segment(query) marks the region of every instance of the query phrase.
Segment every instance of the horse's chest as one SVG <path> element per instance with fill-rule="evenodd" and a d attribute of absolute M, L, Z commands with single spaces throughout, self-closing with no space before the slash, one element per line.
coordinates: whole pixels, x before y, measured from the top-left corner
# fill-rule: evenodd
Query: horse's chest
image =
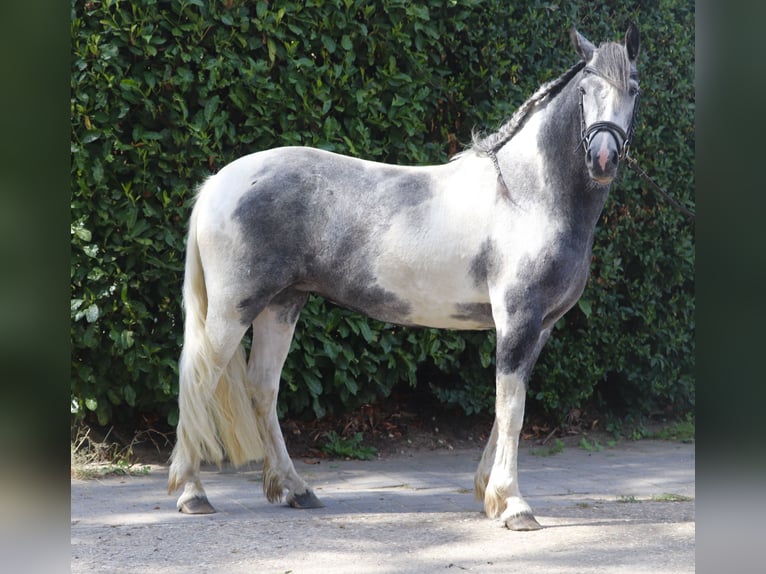
<path fill-rule="evenodd" d="M 582 293 L 587 280 L 589 255 L 590 251 L 587 247 L 576 249 L 565 246 L 559 248 L 553 247 L 543 251 L 534 258 L 524 258 L 519 262 L 515 279 L 509 287 L 509 298 L 522 298 L 542 311 L 543 317 L 550 321 L 555 321 L 574 305 Z"/>

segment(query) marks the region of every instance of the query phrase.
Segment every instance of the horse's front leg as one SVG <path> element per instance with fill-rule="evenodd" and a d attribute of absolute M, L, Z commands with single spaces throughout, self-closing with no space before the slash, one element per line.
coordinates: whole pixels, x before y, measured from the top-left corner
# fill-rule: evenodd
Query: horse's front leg
<path fill-rule="evenodd" d="M 548 332 L 539 330 L 539 322 L 528 318 L 524 321 L 507 321 L 504 326 L 497 329 L 496 416 L 493 430 L 476 474 L 477 495 L 483 493 L 485 512 L 489 518 L 499 518 L 506 527 L 512 530 L 535 530 L 542 528 L 535 518 L 530 507 L 522 497 L 519 485 L 517 463 L 520 431 L 523 423 L 527 381 L 540 350 L 547 339 Z"/>
<path fill-rule="evenodd" d="M 484 494 L 484 504 L 487 517 L 498 518 L 511 530 L 535 530 L 541 527 L 534 517 L 531 509 L 521 495 L 518 479 L 517 459 L 518 455 L 519 437 L 523 421 L 526 385 L 519 373 L 497 374 L 496 421 L 496 439 L 489 477 Z"/>

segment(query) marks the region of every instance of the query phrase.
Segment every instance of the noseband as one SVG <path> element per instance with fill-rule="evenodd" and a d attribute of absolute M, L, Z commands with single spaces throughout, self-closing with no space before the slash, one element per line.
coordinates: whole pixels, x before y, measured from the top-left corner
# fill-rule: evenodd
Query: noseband
<path fill-rule="evenodd" d="M 605 131 L 611 135 L 620 151 L 618 159 L 622 160 L 628 155 L 634 132 L 636 119 L 640 97 L 640 90 L 636 95 L 632 112 L 631 119 L 627 132 L 620 126 L 613 122 L 609 121 L 599 121 L 593 122 L 590 126 L 586 126 L 584 118 L 584 110 L 583 97 L 584 93 L 580 90 L 580 111 L 581 139 L 574 151 L 576 152 L 582 145 L 586 152 L 590 151 L 590 144 L 593 135 L 601 131 Z M 599 75 L 593 68 L 585 68 L 589 73 L 593 73 Z"/>

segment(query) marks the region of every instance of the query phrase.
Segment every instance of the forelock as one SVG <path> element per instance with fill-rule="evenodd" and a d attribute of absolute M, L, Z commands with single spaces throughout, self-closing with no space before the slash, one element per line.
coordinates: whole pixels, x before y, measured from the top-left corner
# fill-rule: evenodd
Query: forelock
<path fill-rule="evenodd" d="M 600 45 L 595 52 L 589 66 L 595 69 L 599 74 L 617 87 L 624 90 L 628 89 L 629 81 L 632 75 L 637 80 L 637 73 L 635 67 L 629 59 L 627 50 L 623 45 L 611 42 Z"/>

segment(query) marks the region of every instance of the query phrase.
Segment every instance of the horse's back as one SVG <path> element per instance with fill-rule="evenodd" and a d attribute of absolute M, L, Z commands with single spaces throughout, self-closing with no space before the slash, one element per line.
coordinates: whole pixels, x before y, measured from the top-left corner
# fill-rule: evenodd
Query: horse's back
<path fill-rule="evenodd" d="M 281 244 L 283 251 L 293 246 L 304 254 L 315 250 L 348 252 L 380 235 L 401 212 L 416 208 L 432 196 L 433 182 L 428 169 L 383 164 L 359 159 L 308 147 L 285 147 L 249 154 L 227 165 L 204 186 L 199 200 L 207 203 L 206 209 L 216 220 L 210 223 L 220 229 L 233 223 L 247 249 L 263 250 L 259 246 Z"/>

